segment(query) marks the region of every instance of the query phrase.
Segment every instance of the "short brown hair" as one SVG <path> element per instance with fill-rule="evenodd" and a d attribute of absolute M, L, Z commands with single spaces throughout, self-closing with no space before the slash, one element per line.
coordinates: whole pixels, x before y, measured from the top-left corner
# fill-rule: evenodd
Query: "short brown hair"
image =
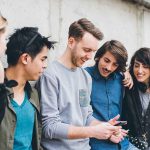
<path fill-rule="evenodd" d="M 83 39 L 82 38 L 85 32 L 88 32 L 93 35 L 96 39 L 101 40 L 103 39 L 103 33 L 96 27 L 95 26 L 92 22 L 85 18 L 81 18 L 83 19 L 79 19 L 79 20 L 72 23 L 69 28 L 69 32 L 68 35 L 69 33 L 68 37 L 73 37 L 77 40 Z"/>
<path fill-rule="evenodd" d="M 110 40 L 112 41 L 108 41 L 103 44 L 98 50 L 96 53 L 94 58 L 96 62 L 97 65 L 101 57 L 103 57 L 103 56 L 107 51 L 109 52 L 116 58 L 117 62 L 119 65 L 116 71 L 123 72 L 127 71 L 126 70 L 126 64 L 128 57 L 127 51 L 123 44 L 120 42 L 116 40 Z"/>

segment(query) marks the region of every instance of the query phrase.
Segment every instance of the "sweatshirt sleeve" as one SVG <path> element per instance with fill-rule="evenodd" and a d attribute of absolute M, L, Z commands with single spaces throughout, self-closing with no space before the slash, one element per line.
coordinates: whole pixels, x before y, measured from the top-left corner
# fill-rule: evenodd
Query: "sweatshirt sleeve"
<path fill-rule="evenodd" d="M 59 92 L 58 82 L 55 76 L 49 75 L 47 75 L 43 74 L 43 75 L 40 79 L 40 83 L 41 101 L 41 106 L 42 124 L 43 134 L 45 138 L 51 139 L 56 138 L 54 139 L 59 139 L 63 138 L 67 139 L 68 135 L 68 131 L 69 125 L 62 122 L 61 121 L 59 114 L 58 103 L 57 104 Z"/>

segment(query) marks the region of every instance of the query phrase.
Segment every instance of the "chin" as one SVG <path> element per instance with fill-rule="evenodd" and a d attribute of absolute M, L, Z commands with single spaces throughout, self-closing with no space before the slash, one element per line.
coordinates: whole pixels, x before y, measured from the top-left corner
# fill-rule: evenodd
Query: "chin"
<path fill-rule="evenodd" d="M 138 82 L 145 83 L 144 80 L 137 80 Z"/>
<path fill-rule="evenodd" d="M 39 75 L 38 77 L 34 77 L 31 79 L 29 80 L 32 81 L 37 81 L 40 77 Z"/>
<path fill-rule="evenodd" d="M 101 74 L 102 77 L 106 78 L 110 75 L 109 74 L 105 75 L 107 74 Z"/>

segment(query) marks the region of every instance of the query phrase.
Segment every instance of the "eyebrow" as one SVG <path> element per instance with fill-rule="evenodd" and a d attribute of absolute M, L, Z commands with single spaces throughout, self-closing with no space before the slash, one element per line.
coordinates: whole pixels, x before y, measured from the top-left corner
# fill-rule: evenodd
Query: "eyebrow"
<path fill-rule="evenodd" d="M 112 60 L 110 59 L 105 56 L 104 59 L 106 59 L 110 61 Z M 113 64 L 115 64 L 119 65 L 120 64 L 116 61 L 117 62 L 113 62 Z"/>

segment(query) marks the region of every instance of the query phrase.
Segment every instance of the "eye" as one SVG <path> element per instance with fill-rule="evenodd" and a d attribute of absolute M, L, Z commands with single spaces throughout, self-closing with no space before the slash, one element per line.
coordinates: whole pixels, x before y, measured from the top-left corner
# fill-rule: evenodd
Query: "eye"
<path fill-rule="evenodd" d="M 147 65 L 143 65 L 144 68 L 149 68 L 149 66 Z"/>
<path fill-rule="evenodd" d="M 107 64 L 108 62 L 109 64 L 110 60 L 105 58 L 104 60 Z"/>
<path fill-rule="evenodd" d="M 47 58 L 47 56 L 45 56 L 41 58 L 41 61 L 45 61 Z"/>
<path fill-rule="evenodd" d="M 140 64 L 136 63 L 135 62 L 134 67 L 138 68 L 136 67 L 139 67 L 139 65 Z"/>
<path fill-rule="evenodd" d="M 43 62 L 48 58 L 45 57 L 40 60 Z"/>
<path fill-rule="evenodd" d="M 86 52 L 91 52 L 92 50 L 88 48 L 84 48 L 82 49 Z"/>
<path fill-rule="evenodd" d="M 116 63 L 112 65 L 116 66 L 114 67 L 118 67 L 120 65 Z"/>

